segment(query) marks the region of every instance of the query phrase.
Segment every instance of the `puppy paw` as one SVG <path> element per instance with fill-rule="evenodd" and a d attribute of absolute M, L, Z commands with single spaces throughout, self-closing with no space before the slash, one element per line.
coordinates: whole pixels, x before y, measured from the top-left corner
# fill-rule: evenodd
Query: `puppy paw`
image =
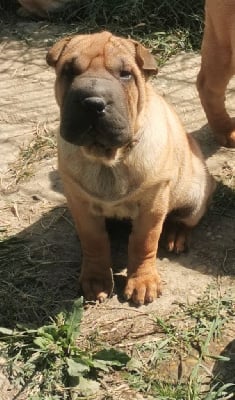
<path fill-rule="evenodd" d="M 138 275 L 135 273 L 130 275 L 127 279 L 127 283 L 124 291 L 124 295 L 127 300 L 131 300 L 135 305 L 139 306 L 144 304 L 153 302 L 155 299 L 161 295 L 161 280 L 156 270 L 155 266 L 152 271 L 147 273 L 139 274 Z"/>
<path fill-rule="evenodd" d="M 109 297 L 110 297 L 113 291 L 114 284 L 113 277 L 111 269 L 109 270 L 105 270 L 105 274 L 100 274 L 97 271 L 94 275 L 90 274 L 82 273 L 79 279 L 79 283 L 85 298 L 85 300 L 90 301 L 98 301 L 101 303 L 105 301 Z"/>
<path fill-rule="evenodd" d="M 169 252 L 173 252 L 177 254 L 180 254 L 187 251 L 189 246 L 190 232 L 190 228 L 189 228 L 184 225 L 180 223 L 167 222 L 165 230 L 165 236 L 166 248 Z"/>

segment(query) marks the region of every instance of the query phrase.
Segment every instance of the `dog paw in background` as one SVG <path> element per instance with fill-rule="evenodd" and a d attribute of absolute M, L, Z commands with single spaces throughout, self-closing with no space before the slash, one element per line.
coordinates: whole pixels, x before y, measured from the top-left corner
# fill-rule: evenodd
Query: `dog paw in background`
<path fill-rule="evenodd" d="M 46 18 L 49 14 L 60 11 L 64 8 L 67 4 L 73 2 L 70 0 L 18 0 L 18 1 L 21 5 L 17 12 L 19 16 L 26 17 L 32 16 L 36 16 L 42 18 Z"/>

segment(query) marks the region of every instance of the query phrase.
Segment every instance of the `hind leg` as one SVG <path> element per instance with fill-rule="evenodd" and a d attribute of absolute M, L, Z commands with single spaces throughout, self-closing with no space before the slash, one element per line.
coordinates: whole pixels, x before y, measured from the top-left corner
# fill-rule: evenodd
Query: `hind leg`
<path fill-rule="evenodd" d="M 164 228 L 164 234 L 163 232 L 164 238 L 165 246 L 168 251 L 171 252 L 178 254 L 188 251 L 191 233 L 192 228 L 187 226 L 183 223 L 169 220 L 166 220 Z"/>

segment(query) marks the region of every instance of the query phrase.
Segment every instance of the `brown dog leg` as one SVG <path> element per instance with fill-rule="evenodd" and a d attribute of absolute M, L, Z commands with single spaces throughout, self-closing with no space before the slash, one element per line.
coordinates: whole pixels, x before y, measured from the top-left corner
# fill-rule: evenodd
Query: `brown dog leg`
<path fill-rule="evenodd" d="M 133 223 L 132 232 L 129 239 L 128 258 L 128 271 L 127 282 L 124 293 L 125 297 L 129 300 L 131 299 L 135 304 L 139 305 L 152 302 L 155 299 L 161 295 L 161 281 L 156 268 L 156 256 L 159 238 L 162 230 L 162 226 L 166 215 L 146 215 L 146 213 L 142 213 Z"/>
<path fill-rule="evenodd" d="M 111 295 L 113 288 L 113 279 L 111 267 L 111 256 L 109 240 L 105 225 L 105 218 L 92 215 L 87 204 L 83 202 L 78 198 L 74 197 L 67 196 L 68 205 L 74 219 L 80 240 L 83 256 L 82 266 L 79 281 L 86 300 L 97 300 L 101 302 Z"/>
<path fill-rule="evenodd" d="M 221 35 L 226 35 L 226 29 L 221 32 L 214 32 L 220 22 L 215 21 L 215 17 L 213 14 L 213 21 L 208 11 L 206 16 L 204 36 L 201 50 L 202 54 L 201 68 L 197 80 L 197 86 L 202 105 L 205 111 L 209 124 L 211 127 L 219 144 L 230 147 L 235 147 L 235 128 L 225 108 L 225 93 L 228 82 L 233 74 L 232 67 L 232 51 L 229 44 L 230 43 L 229 38 L 221 37 Z"/>

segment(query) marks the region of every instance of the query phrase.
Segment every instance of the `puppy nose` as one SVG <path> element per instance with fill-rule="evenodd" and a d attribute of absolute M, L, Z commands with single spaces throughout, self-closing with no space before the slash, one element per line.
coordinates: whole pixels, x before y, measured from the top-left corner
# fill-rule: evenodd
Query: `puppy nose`
<path fill-rule="evenodd" d="M 82 100 L 82 104 L 86 110 L 94 113 L 98 115 L 101 115 L 105 113 L 106 103 L 101 97 L 88 97 Z"/>

